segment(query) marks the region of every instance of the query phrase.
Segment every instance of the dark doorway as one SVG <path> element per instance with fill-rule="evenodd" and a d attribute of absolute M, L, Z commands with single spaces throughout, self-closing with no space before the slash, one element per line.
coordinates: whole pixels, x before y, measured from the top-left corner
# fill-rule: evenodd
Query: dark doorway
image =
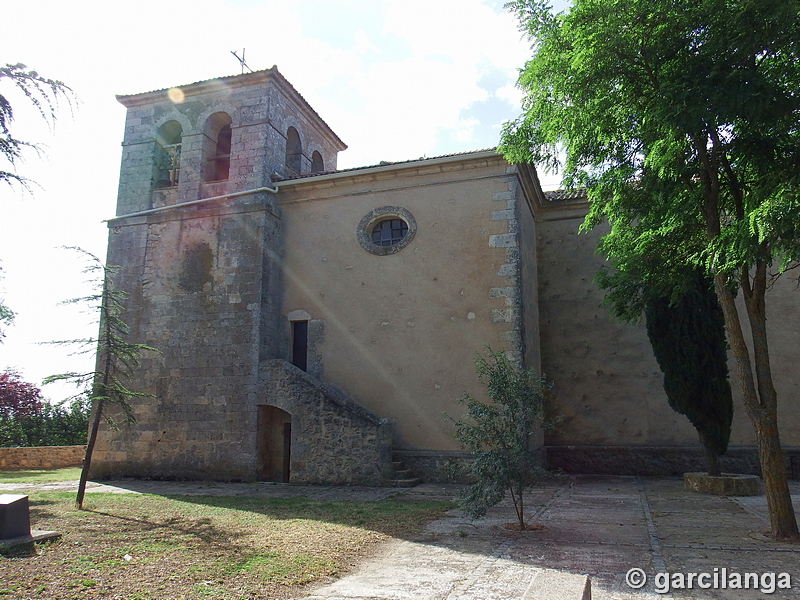
<path fill-rule="evenodd" d="M 292 364 L 304 371 L 307 371 L 308 344 L 308 321 L 292 321 Z"/>
<path fill-rule="evenodd" d="M 289 483 L 290 479 L 291 435 L 291 414 L 274 406 L 260 405 L 258 409 L 258 448 L 259 478 L 264 481 Z"/>

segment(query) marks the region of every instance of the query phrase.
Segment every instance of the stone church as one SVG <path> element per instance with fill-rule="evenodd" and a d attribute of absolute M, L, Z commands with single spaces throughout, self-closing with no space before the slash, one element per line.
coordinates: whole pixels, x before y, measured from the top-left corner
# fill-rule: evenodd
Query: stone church
<path fill-rule="evenodd" d="M 267 70 L 117 98 L 127 109 L 116 217 L 110 220 L 108 264 L 122 266 L 115 285 L 128 294 L 124 319 L 130 327 L 130 339 L 159 349 L 146 355 L 131 387 L 153 395 L 135 402 L 136 425 L 102 431 L 95 452 L 92 475 L 190 479 L 255 480 L 302 483 L 382 484 L 394 479 L 398 461 L 415 477 L 443 480 L 449 462 L 463 458 L 445 414 L 461 416 L 457 400 L 464 391 L 485 398 L 473 360 L 488 345 L 545 374 L 554 384 L 547 408 L 559 421 L 537 440 L 550 467 L 575 472 L 667 474 L 698 466 L 701 457 L 692 426 L 669 408 L 644 329 L 614 324 L 592 279 L 603 262 L 593 254 L 598 233 L 577 234 L 587 207 L 583 197 L 561 193 L 543 193 L 533 165 L 510 165 L 493 149 L 337 171 L 337 154 L 347 146 L 275 67 Z M 738 403 L 730 459 L 740 470 L 757 468 L 750 424 Z M 791 361 L 776 363 L 776 380 L 785 405 L 800 392 Z M 800 346 L 797 327 L 776 328 L 774 356 Z M 789 448 L 800 446 L 796 408 L 784 418 L 783 441 Z M 781 308 L 797 324 L 797 297 L 784 293 Z"/>

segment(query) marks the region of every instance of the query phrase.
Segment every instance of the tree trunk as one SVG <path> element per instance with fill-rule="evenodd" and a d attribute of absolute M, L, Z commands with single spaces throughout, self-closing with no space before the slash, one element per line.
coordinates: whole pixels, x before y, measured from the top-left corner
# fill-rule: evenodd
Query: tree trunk
<path fill-rule="evenodd" d="M 517 517 L 521 532 L 525 530 L 523 502 L 522 496 L 524 491 L 524 486 L 520 486 L 519 494 L 515 494 L 513 484 L 509 484 L 509 488 Z"/>
<path fill-rule="evenodd" d="M 706 465 L 707 474 L 710 476 L 720 476 L 721 472 L 719 462 L 719 457 L 703 433 L 698 431 Z"/>
<path fill-rule="evenodd" d="M 792 504 L 780 441 L 777 420 L 777 397 L 772 383 L 766 341 L 765 314 L 763 310 L 763 296 L 759 299 L 757 294 L 764 292 L 763 288 L 750 290 L 746 272 L 742 283 L 756 354 L 756 372 L 759 378 L 757 392 L 749 350 L 745 341 L 733 292 L 722 274 L 715 275 L 715 287 L 725 318 L 727 335 L 735 363 L 745 407 L 756 434 L 756 439 L 770 518 L 772 537 L 783 540 L 800 539 L 800 535 Z"/>
<path fill-rule="evenodd" d="M 796 518 L 792 504 L 784 458 L 779 439 L 779 433 L 776 420 L 770 419 L 765 419 L 755 427 L 761 468 L 770 519 L 771 535 L 778 540 L 795 540 L 800 539 Z"/>
<path fill-rule="evenodd" d="M 87 446 L 76 498 L 76 506 L 80 511 L 83 507 L 83 501 L 94 448 L 97 438 L 104 407 L 104 403 L 108 393 L 108 387 L 114 364 L 113 358 L 114 334 L 111 324 L 112 320 L 110 316 L 111 308 L 108 274 L 104 275 L 103 288 L 100 310 L 100 333 L 98 341 L 98 362 L 104 367 L 102 373 L 102 383 L 93 380 L 91 388 L 91 398 L 96 401 L 94 406 L 95 410 Z M 100 348 L 103 348 L 102 359 L 100 359 Z"/>
<path fill-rule="evenodd" d="M 795 515 L 788 486 L 788 479 L 779 437 L 777 406 L 777 396 L 772 377 L 766 325 L 766 307 L 765 303 L 766 281 L 766 262 L 757 260 L 752 286 L 743 284 L 745 302 L 752 335 L 756 379 L 761 408 L 759 424 L 756 428 L 757 441 L 762 435 L 764 440 L 758 442 L 760 460 L 770 516 L 772 536 L 778 539 L 800 539 Z"/>
<path fill-rule="evenodd" d="M 88 440 L 77 493 L 76 500 L 76 506 L 79 510 L 83 510 L 83 504 L 90 466 L 94 447 L 97 439 L 100 421 L 101 421 L 104 404 L 104 399 L 98 399 L 96 406 L 92 426 Z"/>

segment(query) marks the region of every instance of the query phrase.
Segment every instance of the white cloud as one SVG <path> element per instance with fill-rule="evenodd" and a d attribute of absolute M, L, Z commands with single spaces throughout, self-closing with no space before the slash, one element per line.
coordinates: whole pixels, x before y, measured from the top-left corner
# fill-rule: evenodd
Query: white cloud
<path fill-rule="evenodd" d="M 522 91 L 514 84 L 508 84 L 498 88 L 495 92 L 495 96 L 509 103 L 516 111 L 521 112 L 521 105 L 523 97 Z"/>

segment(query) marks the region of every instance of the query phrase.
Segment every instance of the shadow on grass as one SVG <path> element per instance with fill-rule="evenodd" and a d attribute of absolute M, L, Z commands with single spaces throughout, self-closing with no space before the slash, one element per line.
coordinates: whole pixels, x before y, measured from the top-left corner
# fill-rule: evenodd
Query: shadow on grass
<path fill-rule="evenodd" d="M 56 511 L 44 526 L 65 533 L 62 542 L 46 555 L 69 558 L 64 564 L 94 569 L 108 577 L 114 569 L 129 569 L 132 577 L 141 564 L 159 564 L 182 577 L 185 582 L 214 581 L 225 589 L 204 591 L 220 592 L 214 597 L 231 597 L 222 591 L 241 585 L 299 585 L 333 576 L 350 566 L 353 554 L 363 545 L 382 539 L 377 534 L 405 537 L 419 531 L 425 523 L 442 515 L 452 504 L 444 502 L 405 502 L 393 500 L 364 501 L 282 498 L 88 493 L 84 511 L 73 508 L 73 493 L 42 491 L 32 493 L 32 503 L 36 510 Z M 37 556 L 35 552 L 22 552 L 16 556 L 27 559 Z"/>
<path fill-rule="evenodd" d="M 58 501 L 54 500 L 35 498 L 29 498 L 29 514 L 31 523 L 44 519 L 54 518 L 58 516 L 55 512 L 51 511 L 47 507 L 58 505 Z"/>
<path fill-rule="evenodd" d="M 124 538 L 127 534 L 158 533 L 158 537 L 169 540 L 184 536 L 225 551 L 235 551 L 240 536 L 228 527 L 216 525 L 213 515 L 186 515 L 176 514 L 176 508 L 163 504 L 163 498 L 157 505 L 147 505 L 148 496 L 137 496 L 107 495 L 112 502 L 95 501 L 88 497 L 83 510 L 64 507 L 64 501 L 72 503 L 74 494 L 62 492 L 40 492 L 30 498 L 31 524 L 48 519 L 59 519 L 64 530 L 100 531 L 104 525 L 111 525 L 112 531 L 102 532 Z M 135 500 L 124 508 L 114 505 L 119 503 L 126 504 L 125 500 Z M 52 506 L 52 510 L 41 507 Z M 58 512 L 58 505 L 63 509 Z"/>
<path fill-rule="evenodd" d="M 90 509 L 86 509 L 82 512 L 103 517 L 119 522 L 125 526 L 146 532 L 154 531 L 169 532 L 175 535 L 182 535 L 197 539 L 206 544 L 215 546 L 225 550 L 233 550 L 238 547 L 233 540 L 238 537 L 223 528 L 215 526 L 212 519 L 208 517 L 182 519 L 177 517 L 170 517 L 160 521 L 151 520 L 147 518 L 138 518 Z"/>
<path fill-rule="evenodd" d="M 281 521 L 301 520 L 316 521 L 366 529 L 395 537 L 405 538 L 417 534 L 427 522 L 442 517 L 446 511 L 454 507 L 453 502 L 437 501 L 426 501 L 412 502 L 389 499 L 370 501 L 309 499 L 305 497 L 275 498 L 225 496 L 167 495 L 166 498 L 207 507 L 244 511 Z"/>
<path fill-rule="evenodd" d="M 37 549 L 37 542 L 31 542 L 29 543 L 20 544 L 10 547 L 0 547 L 0 556 L 8 559 L 31 558 L 36 557 L 39 553 Z M 41 542 L 45 544 L 49 544 L 52 542 Z"/>
<path fill-rule="evenodd" d="M 72 492 L 39 491 L 30 493 L 29 499 L 32 525 L 66 518 L 76 528 L 94 527 L 99 525 L 89 517 L 93 515 L 107 522 L 118 524 L 120 534 L 127 530 L 172 532 L 176 536 L 185 535 L 216 546 L 234 547 L 241 536 L 248 534 L 247 515 L 266 517 L 266 521 L 324 523 L 347 526 L 376 532 L 395 537 L 409 538 L 420 532 L 426 523 L 441 517 L 454 505 L 450 502 L 436 501 L 411 502 L 389 499 L 364 501 L 311 499 L 305 497 L 273 498 L 234 496 L 124 494 L 88 493 L 84 510 L 66 508 L 75 500 Z M 56 523 L 47 527 L 57 528 Z"/>

